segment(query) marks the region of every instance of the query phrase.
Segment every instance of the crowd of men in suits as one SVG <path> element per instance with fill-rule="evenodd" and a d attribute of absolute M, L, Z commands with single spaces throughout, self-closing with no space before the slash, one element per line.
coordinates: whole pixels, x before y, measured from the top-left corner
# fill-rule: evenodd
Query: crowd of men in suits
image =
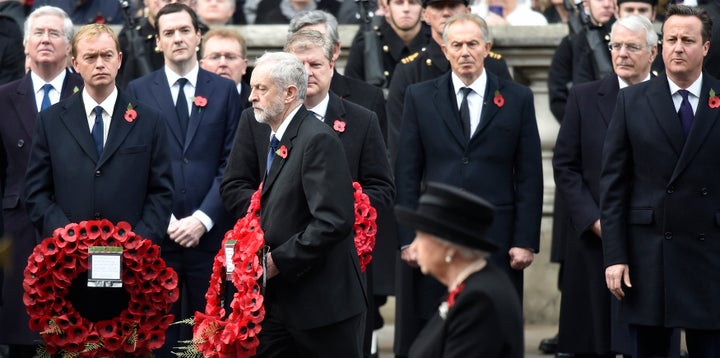
<path fill-rule="evenodd" d="M 248 67 L 245 40 L 231 29 L 207 30 L 192 8 L 178 1 L 152 9 L 153 16 L 142 23 L 146 59 L 124 56 L 134 44 L 103 25 L 85 25 L 76 34 L 69 15 L 55 6 L 38 7 L 26 21 L 24 38 L 29 72 L 20 79 L 0 87 L 0 151 L 4 232 L 14 238 L 16 263 L 3 282 L 0 315 L 0 343 L 9 345 L 11 357 L 34 357 L 39 335 L 29 330 L 22 298 L 22 265 L 36 243 L 67 223 L 101 218 L 129 222 L 137 233 L 160 245 L 163 259 L 178 272 L 182 298 L 172 309 L 178 319 L 202 310 L 213 260 L 225 232 L 246 212 L 252 194 L 262 184 L 260 218 L 268 247 L 266 313 L 260 337 L 259 357 L 327 356 L 358 357 L 377 354 L 372 332 L 383 325 L 377 310 L 388 295 L 397 295 L 395 355 L 405 357 L 419 332 L 435 314 L 446 289 L 432 278 L 421 274 L 409 246 L 415 234 L 394 222 L 393 205 L 414 209 L 428 180 L 451 185 L 488 199 L 497 212 L 486 237 L 500 248 L 488 260 L 507 274 L 522 301 L 524 269 L 531 265 L 539 248 L 543 188 L 540 141 L 531 90 L 514 82 L 501 56 L 492 52 L 492 37 L 484 20 L 470 13 L 468 0 L 424 0 L 417 14 L 428 26 L 398 19 L 392 2 L 384 3 L 387 25 L 383 27 L 399 48 L 385 51 L 387 106 L 381 89 L 338 73 L 335 64 L 341 52 L 336 18 L 324 11 L 309 11 L 292 18 L 284 52 L 266 54 L 257 60 L 248 85 L 243 79 Z M 559 347 L 564 352 L 586 356 L 626 353 L 633 356 L 674 355 L 678 348 L 678 329 L 685 329 L 690 354 L 720 356 L 717 308 L 712 303 L 717 283 L 717 206 L 712 198 L 718 185 L 714 119 L 720 85 L 703 67 L 714 27 L 708 13 L 699 8 L 671 6 L 665 26 L 661 51 L 649 19 L 634 15 L 617 21 L 609 35 L 608 48 L 613 71 L 606 78 L 569 90 L 554 160 L 559 195 L 565 202 L 573 231 L 566 246 L 574 269 L 564 284 Z M 361 273 L 353 241 L 353 182 L 360 183 L 378 213 L 378 244 L 367 274 Z M 111 289 L 78 288 L 74 295 L 89 317 L 103 320 L 123 307 L 123 297 Z M 165 357 L 191 333 L 173 325 L 157 355 Z M 598 300 L 588 321 L 578 321 L 578 302 Z M 659 56 L 664 68 L 651 80 L 651 66 Z M 615 333 L 623 335 L 628 348 L 610 345 Z M 593 114 L 578 110 L 594 104 L 601 105 Z M 133 109 L 138 117 L 128 121 L 126 111 Z M 626 333 L 614 329 L 622 320 Z M 610 293 L 621 303 L 615 308 Z"/>

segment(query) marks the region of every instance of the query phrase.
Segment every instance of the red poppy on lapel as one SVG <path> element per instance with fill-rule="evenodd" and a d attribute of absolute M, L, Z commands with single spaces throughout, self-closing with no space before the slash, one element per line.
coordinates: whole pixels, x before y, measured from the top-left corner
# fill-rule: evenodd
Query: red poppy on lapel
<path fill-rule="evenodd" d="M 282 145 L 276 152 L 277 155 L 283 159 L 284 159 L 287 157 L 288 153 L 288 151 L 285 145 Z"/>
<path fill-rule="evenodd" d="M 202 96 L 196 96 L 193 98 L 193 102 L 195 106 L 199 108 L 199 112 L 200 112 L 202 108 L 206 107 L 208 101 L 207 98 L 206 98 Z"/>
<path fill-rule="evenodd" d="M 128 122 L 131 123 L 137 118 L 137 113 L 133 108 L 132 104 L 130 103 L 129 102 L 126 111 L 124 115 L 124 119 Z"/>
<path fill-rule="evenodd" d="M 710 108 L 714 109 L 720 107 L 720 97 L 717 96 L 713 88 L 710 91 L 710 97 L 708 101 L 708 104 Z"/>
<path fill-rule="evenodd" d="M 498 107 L 500 108 L 504 106 L 505 100 L 501 93 L 497 90 L 496 89 L 495 94 L 493 100 L 494 104 Z"/>
<path fill-rule="evenodd" d="M 340 120 L 335 120 L 333 125 L 333 129 L 338 132 L 341 133 L 345 131 L 346 124 L 344 121 Z"/>

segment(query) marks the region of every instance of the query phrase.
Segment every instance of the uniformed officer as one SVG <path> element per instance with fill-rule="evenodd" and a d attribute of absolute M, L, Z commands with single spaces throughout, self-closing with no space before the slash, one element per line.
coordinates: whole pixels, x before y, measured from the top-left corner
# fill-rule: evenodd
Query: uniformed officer
<path fill-rule="evenodd" d="M 431 39 L 430 27 L 421 21 L 421 14 L 422 8 L 418 0 L 381 0 L 380 5 L 384 13 L 384 18 L 379 19 L 380 25 L 373 25 L 373 32 L 376 45 L 376 53 L 380 56 L 385 81 L 381 84 L 384 89 L 388 87 L 396 65 L 404 58 L 422 49 Z M 354 39 L 350 49 L 347 63 L 345 69 L 345 76 L 365 80 L 365 62 L 373 59 L 365 56 L 364 51 L 366 44 L 365 37 L 368 33 L 361 27 Z"/>
<path fill-rule="evenodd" d="M 450 66 L 441 48 L 443 31 L 445 24 L 449 18 L 458 13 L 469 13 L 470 9 L 467 0 L 423 0 L 422 19 L 431 27 L 431 40 L 418 51 L 402 59 L 400 64 L 396 67 L 390 84 L 387 102 L 388 132 L 388 143 L 392 162 L 396 152 L 395 147 L 400 130 L 405 89 L 412 84 L 436 78 L 450 70 Z M 490 51 L 484 62 L 484 68 L 502 78 L 512 80 L 507 65 L 500 54 Z M 487 42 L 492 42 L 491 34 L 487 34 Z"/>

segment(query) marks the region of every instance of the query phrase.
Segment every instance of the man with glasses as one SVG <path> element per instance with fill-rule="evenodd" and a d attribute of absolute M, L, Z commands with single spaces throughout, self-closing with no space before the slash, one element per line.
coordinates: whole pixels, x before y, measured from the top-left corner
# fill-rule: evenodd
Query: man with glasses
<path fill-rule="evenodd" d="M 12 265 L 6 274 L 2 287 L 2 305 L 0 309 L 0 343 L 10 345 L 10 357 L 34 357 L 36 345 L 40 337 L 29 329 L 27 323 L 29 319 L 23 303 L 23 273 L 28 257 L 39 240 L 27 213 L 24 195 L 25 174 L 33 140 L 32 134 L 37 114 L 83 87 L 82 78 L 66 69 L 70 50 L 70 41 L 74 32 L 72 20 L 61 8 L 46 6 L 37 9 L 30 14 L 25 24 L 25 35 L 24 42 L 30 70 L 24 77 L 0 87 L 0 110 L 3 114 L 3 119 L 0 123 L 0 180 L 2 184 L 3 206 L 3 216 L 5 235 L 13 240 Z"/>
<path fill-rule="evenodd" d="M 663 59 L 665 63 L 665 74 L 620 91 L 603 146 L 602 169 L 599 184 L 605 281 L 609 290 L 620 302 L 620 316 L 629 323 L 635 339 L 634 357 L 667 356 L 677 354 L 671 342 L 675 327 L 685 329 L 688 352 L 691 357 L 720 357 L 720 306 L 717 301 L 720 291 L 720 268 L 718 264 L 720 227 L 717 203 L 720 180 L 720 128 L 717 124 L 720 113 L 719 81 L 703 70 L 703 62 L 709 50 L 713 24 L 707 12 L 701 8 L 670 5 L 663 28 Z"/>
<path fill-rule="evenodd" d="M 248 84 L 242 81 L 243 76 L 246 74 L 248 63 L 246 56 L 247 47 L 244 37 L 236 31 L 231 29 L 213 29 L 204 36 L 201 48 L 201 54 L 200 67 L 208 71 L 229 79 L 235 82 L 239 94 L 242 108 L 248 108 L 250 105 L 248 98 L 251 90 Z"/>
<path fill-rule="evenodd" d="M 629 349 L 621 344 L 629 341 L 627 326 L 616 323 L 617 319 L 611 320 L 611 295 L 607 292 L 604 276 L 599 186 L 602 149 L 607 129 L 620 89 L 649 80 L 651 65 L 657 54 L 657 35 L 652 24 L 646 17 L 639 15 L 629 15 L 616 21 L 612 28 L 609 47 L 615 72 L 601 80 L 575 86 L 571 89 L 565 114 L 557 139 L 553 161 L 556 185 L 556 194 L 566 203 L 573 230 L 566 241 L 563 279 L 561 283 L 562 298 L 561 302 L 558 341 L 558 352 L 586 357 L 608 356 L 617 353 L 631 354 Z"/>

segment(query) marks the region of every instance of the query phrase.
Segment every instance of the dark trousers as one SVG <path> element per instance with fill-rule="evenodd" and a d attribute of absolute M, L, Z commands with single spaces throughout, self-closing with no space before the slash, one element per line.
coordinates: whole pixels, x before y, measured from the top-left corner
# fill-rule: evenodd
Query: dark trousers
<path fill-rule="evenodd" d="M 637 358 L 654 357 L 679 357 L 680 351 L 680 329 L 657 327 L 631 325 L 631 334 L 634 336 L 636 345 L 633 357 Z M 699 330 L 685 329 L 688 354 L 692 357 L 713 358 L 715 357 L 720 358 L 720 330 Z"/>
<path fill-rule="evenodd" d="M 325 358 L 362 358 L 362 343 L 364 324 L 364 313 L 349 318 L 342 321 L 325 326 L 306 330 L 293 329 L 287 326 L 278 315 L 277 306 L 270 305 L 266 307 L 266 315 L 262 323 L 262 329 L 258 337 L 260 341 L 256 357 L 261 358 L 298 358 L 302 357 Z"/>
<path fill-rule="evenodd" d="M 161 255 L 168 266 L 173 268 L 178 273 L 178 286 L 180 290 L 180 297 L 173 305 L 171 312 L 175 317 L 175 322 L 193 316 L 196 311 L 204 312 L 206 303 L 205 296 L 209 283 L 215 254 L 194 249 L 183 249 L 178 251 L 163 252 Z M 173 357 L 176 356 L 170 352 L 180 345 L 179 341 L 191 340 L 192 328 L 188 325 L 171 325 L 166 332 L 166 340 L 164 346 L 154 353 L 156 357 Z"/>

